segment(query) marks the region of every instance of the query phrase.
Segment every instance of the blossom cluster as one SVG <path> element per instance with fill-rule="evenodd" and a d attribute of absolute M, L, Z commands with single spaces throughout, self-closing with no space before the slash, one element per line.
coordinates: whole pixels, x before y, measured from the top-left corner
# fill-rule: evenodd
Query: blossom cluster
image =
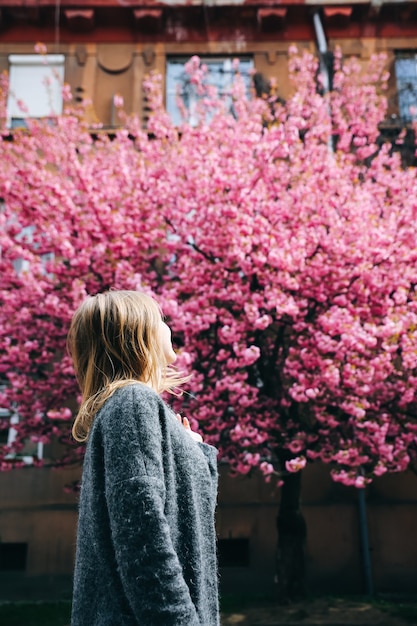
<path fill-rule="evenodd" d="M 295 472 L 314 460 L 330 464 L 334 480 L 360 487 L 386 472 L 403 471 L 417 461 L 417 392 L 417 181 L 415 169 L 403 169 L 398 155 L 385 146 L 377 147 L 378 125 L 387 108 L 381 90 L 386 80 L 382 58 L 371 59 L 368 70 L 336 54 L 334 90 L 322 96 L 316 89 L 317 61 L 306 51 L 302 57 L 291 48 L 289 68 L 296 88 L 287 102 L 248 99 L 239 85 L 232 92 L 232 110 L 214 91 L 204 94 L 204 69 L 194 57 L 187 67 L 202 99 L 200 124 L 173 126 L 163 106 L 160 78 L 151 76 L 145 83 L 152 112 L 147 133 L 142 130 L 138 118 L 121 113 L 121 126 L 113 140 L 103 134 L 93 139 L 77 108 L 69 107 L 53 126 L 35 122 L 8 141 L 4 129 L 2 142 L 0 261 L 0 374 L 5 380 L 0 405 L 20 414 L 15 443 L 2 449 L 3 469 L 25 439 L 41 436 L 46 443 L 59 439 L 64 449 L 57 463 L 73 462 L 82 452 L 69 441 L 70 413 L 76 410 L 77 386 L 64 345 L 71 314 L 86 295 L 112 288 L 146 289 L 159 300 L 171 326 L 181 366 L 194 374 L 177 408 L 190 416 L 235 472 L 244 474 L 258 467 L 269 480 L 278 471 Z M 289 456 L 283 468 L 276 465 L 281 449 Z"/>

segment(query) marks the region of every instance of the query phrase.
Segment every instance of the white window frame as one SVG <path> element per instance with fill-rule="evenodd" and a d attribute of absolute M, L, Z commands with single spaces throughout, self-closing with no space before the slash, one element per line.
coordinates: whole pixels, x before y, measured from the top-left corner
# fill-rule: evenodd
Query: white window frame
<path fill-rule="evenodd" d="M 400 118 L 406 121 L 414 121 L 417 117 L 417 52 L 403 53 L 399 52 L 395 59 L 395 65 L 399 114 Z M 405 61 L 410 67 L 414 67 L 414 75 L 405 76 L 398 71 L 400 63 Z"/>
<path fill-rule="evenodd" d="M 242 62 L 250 66 L 247 68 L 248 76 L 244 78 L 247 79 L 247 87 L 249 92 L 250 82 L 249 72 L 255 69 L 254 61 L 252 55 L 222 55 L 211 57 L 204 56 L 200 57 L 201 64 L 207 65 L 209 70 L 208 81 L 211 84 L 217 84 L 210 76 L 210 65 L 218 65 L 223 64 L 223 69 L 226 79 L 218 86 L 220 96 L 227 95 L 227 90 L 231 85 L 234 73 L 233 64 L 233 59 L 237 58 Z M 179 125 L 182 121 L 180 112 L 176 104 L 177 92 L 177 83 L 173 82 L 175 79 L 171 74 L 170 69 L 176 66 L 185 65 L 189 58 L 179 55 L 167 57 L 166 64 L 166 109 L 172 120 L 175 125 Z M 196 106 L 198 98 L 196 94 L 190 94 L 189 112 L 190 114 L 189 123 L 194 126 L 197 121 L 194 114 L 194 110 Z M 226 80 L 228 75 L 230 75 L 230 81 Z"/>
<path fill-rule="evenodd" d="M 15 270 L 16 274 L 23 274 L 29 271 L 30 267 L 30 261 L 18 257 L 12 262 Z M 21 239 L 25 238 L 28 243 L 33 243 L 33 238 L 34 226 L 24 226 L 19 233 L 15 236 L 15 240 L 19 242 Z M 53 261 L 55 254 L 52 250 L 52 252 L 45 253 L 40 256 L 40 260 L 42 265 L 42 273 L 46 276 L 52 276 L 47 270 L 47 263 Z M 0 259 L 1 257 L 1 248 L 0 246 Z M 0 209 L 1 211 L 1 204 Z"/>
<path fill-rule="evenodd" d="M 7 443 L 2 445 L 11 446 L 16 440 L 18 432 L 16 428 L 13 428 L 20 422 L 18 413 L 12 413 L 8 410 L 6 408 L 0 407 L 0 417 L 4 420 L 8 418 L 9 426 L 7 436 Z M 4 456 L 5 460 L 16 460 L 21 461 L 26 465 L 33 465 L 34 461 L 34 456 L 30 454 L 26 454 L 24 450 L 20 453 L 12 452 Z M 44 446 L 43 442 L 28 442 L 28 445 L 35 447 L 37 459 L 42 460 L 44 456 Z M 0 390 L 4 390 L 6 383 L 0 383 Z"/>
<path fill-rule="evenodd" d="M 63 109 L 63 102 L 62 89 L 64 82 L 65 56 L 60 54 L 53 55 L 23 54 L 11 54 L 9 58 L 9 93 L 7 105 L 7 126 L 12 127 L 18 125 L 24 125 L 23 120 L 27 118 L 51 118 L 61 114 Z M 24 104 L 26 110 L 21 109 L 20 102 Z"/>
<path fill-rule="evenodd" d="M 10 427 L 9 427 L 7 444 L 8 446 L 12 445 L 15 441 L 17 437 L 18 431 L 13 427 L 19 423 L 19 417 L 17 414 L 13 414 L 10 418 Z M 22 461 L 27 465 L 32 465 L 34 461 L 34 456 L 27 454 L 23 453 L 10 453 L 5 456 L 5 460 L 18 460 Z M 39 442 L 36 444 L 36 455 L 39 460 L 43 460 L 44 446 L 43 442 Z"/>

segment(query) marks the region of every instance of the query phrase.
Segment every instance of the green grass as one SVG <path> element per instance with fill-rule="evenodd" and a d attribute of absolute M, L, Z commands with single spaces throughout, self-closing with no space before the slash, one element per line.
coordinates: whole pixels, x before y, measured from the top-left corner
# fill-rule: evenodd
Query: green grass
<path fill-rule="evenodd" d="M 69 626 L 70 622 L 71 603 L 69 601 L 61 602 L 26 602 L 6 603 L 0 604 L 0 623 L 6 626 Z"/>

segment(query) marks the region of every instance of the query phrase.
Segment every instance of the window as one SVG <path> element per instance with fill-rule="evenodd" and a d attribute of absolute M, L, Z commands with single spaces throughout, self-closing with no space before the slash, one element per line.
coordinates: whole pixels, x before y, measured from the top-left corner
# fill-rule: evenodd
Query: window
<path fill-rule="evenodd" d="M 0 445 L 7 445 L 9 440 L 10 416 L 9 412 L 4 408 L 0 407 Z M 0 384 L 0 392 L 4 386 Z"/>
<path fill-rule="evenodd" d="M 193 110 L 198 100 L 198 96 L 194 87 L 190 82 L 187 74 L 184 69 L 184 65 L 189 59 L 185 57 L 172 58 L 167 61 L 166 76 L 166 107 L 174 124 L 177 125 L 181 123 L 181 115 L 177 105 L 177 98 L 179 94 L 182 97 L 185 105 L 191 116 L 190 120 L 193 124 Z M 207 84 L 217 87 L 218 93 L 222 95 L 227 95 L 233 81 L 235 74 L 235 70 L 233 64 L 233 57 L 223 58 L 211 58 L 201 57 L 201 63 L 207 65 L 208 69 L 207 79 L 206 77 Z M 251 82 L 251 71 L 254 67 L 252 58 L 242 57 L 239 60 L 239 67 L 238 71 L 244 80 L 249 94 Z"/>
<path fill-rule="evenodd" d="M 43 459 L 44 445 L 41 441 L 37 443 L 27 440 L 22 450 L 18 453 L 13 452 L 5 456 L 5 460 L 17 460 L 22 461 L 27 465 L 32 465 L 35 457 L 40 460 Z M 12 445 L 16 439 L 18 434 L 16 428 L 13 427 L 19 423 L 19 416 L 15 414 L 10 417 L 10 427 L 8 431 L 8 436 L 7 445 Z"/>
<path fill-rule="evenodd" d="M 26 569 L 28 543 L 0 543 L 0 571 L 25 571 Z"/>
<path fill-rule="evenodd" d="M 0 407 L 0 445 L 5 445 L 10 446 L 15 442 L 18 433 L 15 427 L 19 422 L 19 416 L 15 413 L 11 413 L 3 407 Z M 10 461 L 17 460 L 22 461 L 27 465 L 33 464 L 34 458 L 43 459 L 44 445 L 42 442 L 34 442 L 27 440 L 23 448 L 19 453 L 11 452 L 5 456 L 5 460 Z M 3 380 L 0 380 L 0 391 L 4 391 L 7 383 Z"/>
<path fill-rule="evenodd" d="M 23 226 L 19 233 L 15 235 L 15 240 L 22 244 L 27 244 L 30 250 L 34 251 L 36 253 L 37 244 L 33 243 L 33 238 L 35 230 L 33 226 Z M 28 272 L 30 268 L 30 262 L 26 259 L 20 258 L 13 259 L 13 266 L 17 274 Z M 49 263 L 54 260 L 54 252 L 40 254 L 40 259 L 42 266 L 42 273 L 46 276 L 51 276 L 47 269 Z M 0 259 L 1 257 L 1 247 L 0 249 Z M 1 211 L 1 202 L 0 204 L 0 213 Z"/>
<path fill-rule="evenodd" d="M 61 55 L 9 55 L 9 95 L 7 107 L 8 121 L 8 127 L 24 126 L 24 120 L 28 117 L 36 118 L 53 117 L 62 113 L 63 100 L 62 95 L 62 87 L 64 79 L 64 65 L 65 57 Z"/>
<path fill-rule="evenodd" d="M 395 62 L 395 69 L 397 85 L 399 112 L 401 118 L 405 121 L 411 121 L 417 118 L 417 53 L 398 53 Z"/>
<path fill-rule="evenodd" d="M 250 542 L 248 538 L 227 538 L 227 539 L 218 539 L 219 567 L 248 567 L 250 563 L 250 556 L 249 552 Z"/>

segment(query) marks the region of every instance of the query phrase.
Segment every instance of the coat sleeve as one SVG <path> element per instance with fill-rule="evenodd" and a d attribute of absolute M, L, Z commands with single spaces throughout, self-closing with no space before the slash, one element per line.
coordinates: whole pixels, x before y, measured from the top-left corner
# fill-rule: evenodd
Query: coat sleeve
<path fill-rule="evenodd" d="M 169 526 L 164 513 L 165 493 L 159 412 L 164 408 L 155 393 L 133 385 L 121 394 L 122 402 L 118 403 L 117 415 L 112 415 L 108 422 L 110 426 L 103 434 L 103 448 L 106 472 L 106 497 L 114 551 L 119 575 L 128 601 L 138 624 L 173 626 L 200 626 L 200 622 L 187 585 L 184 579 L 181 565 L 173 545 Z"/>

